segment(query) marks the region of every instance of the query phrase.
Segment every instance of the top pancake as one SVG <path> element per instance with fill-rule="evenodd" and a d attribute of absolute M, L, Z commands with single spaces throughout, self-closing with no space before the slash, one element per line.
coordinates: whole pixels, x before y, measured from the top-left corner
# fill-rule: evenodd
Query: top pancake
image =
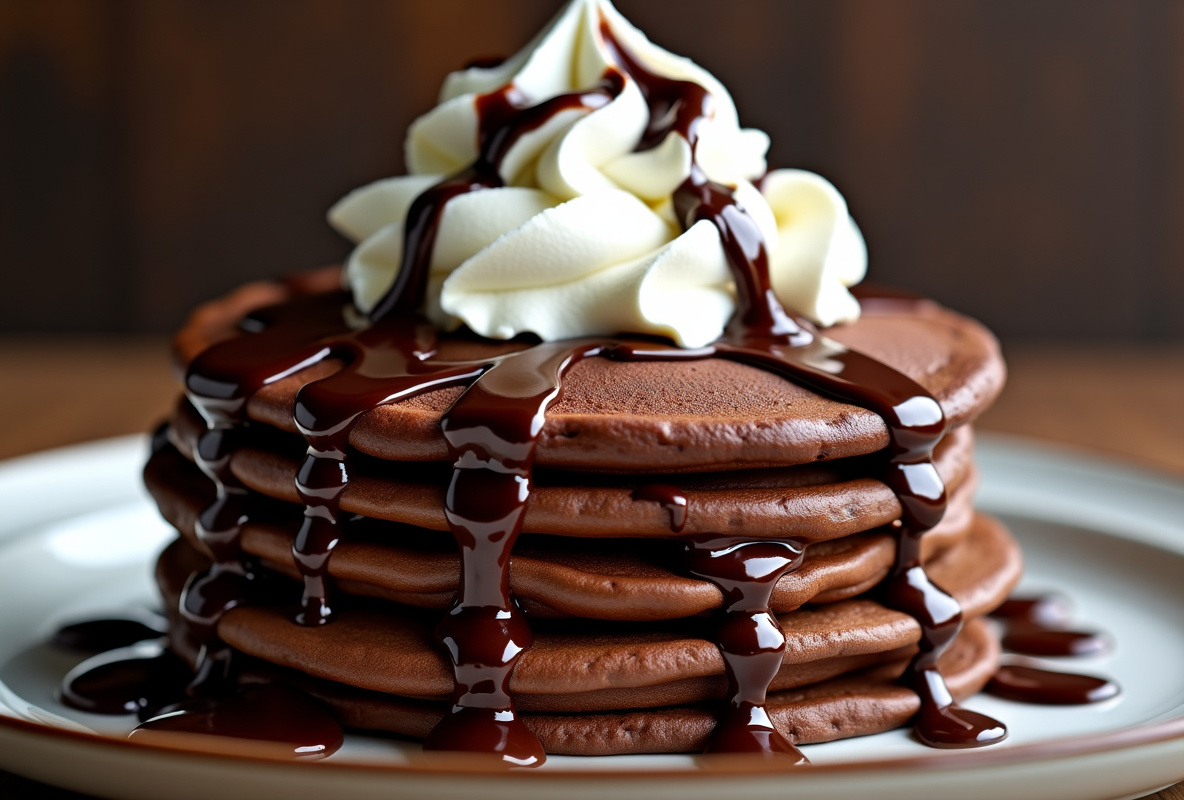
<path fill-rule="evenodd" d="M 671 362 L 625 362 L 594 358 L 575 364 L 565 376 L 562 396 L 548 411 L 535 458 L 541 467 L 612 472 L 676 472 L 791 465 L 868 454 L 888 446 L 888 429 L 881 418 L 869 410 L 825 398 L 765 370 L 717 358 Z M 826 329 L 824 335 L 871 356 L 908 375 L 936 397 L 953 427 L 969 421 L 990 405 L 1003 385 L 1004 367 L 995 338 L 978 323 L 928 302 L 866 303 L 863 317 L 856 323 Z M 350 432 L 350 443 L 360 451 L 388 460 L 446 460 L 448 451 L 439 426 L 441 416 L 464 390 L 456 388 L 430 392 L 403 402 L 381 406 L 363 414 Z M 176 338 L 175 348 L 180 369 L 213 342 L 237 335 L 236 324 L 248 311 L 331 285 L 334 272 L 326 270 L 300 282 L 250 285 L 198 309 Z M 305 384 L 339 369 L 341 362 L 327 361 L 264 387 L 249 400 L 249 417 L 295 433 L 292 411 L 297 391 Z M 446 335 L 438 348 L 441 359 L 520 349 L 524 343 L 474 342 L 470 336 Z"/>

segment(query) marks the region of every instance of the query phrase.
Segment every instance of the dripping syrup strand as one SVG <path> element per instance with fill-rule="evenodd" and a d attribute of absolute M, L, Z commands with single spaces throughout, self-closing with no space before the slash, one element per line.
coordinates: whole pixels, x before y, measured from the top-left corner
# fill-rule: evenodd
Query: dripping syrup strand
<path fill-rule="evenodd" d="M 577 354 L 569 346 L 555 354 L 542 345 L 526 356 L 483 366 L 475 375 L 459 372 L 456 380 L 473 380 L 462 399 L 444 414 L 442 426 L 454 465 L 445 514 L 461 552 L 462 576 L 456 604 L 441 624 L 439 634 L 452 658 L 455 686 L 452 709 L 424 744 L 429 749 L 454 749 L 500 753 L 504 761 L 523 766 L 540 764 L 545 758 L 541 745 L 517 716 L 507 687 L 514 665 L 531 640 L 528 623 L 511 598 L 508 583 L 509 554 L 517 536 L 529 492 L 531 464 L 546 407 L 558 394 L 561 373 Z M 595 88 L 559 95 L 530 107 L 513 83 L 477 99 L 479 157 L 471 166 L 418 196 L 407 215 L 403 259 L 396 281 L 369 314 L 372 324 L 417 313 L 423 303 L 431 257 L 445 205 L 451 198 L 474 190 L 503 186 L 502 163 L 516 142 L 564 111 L 591 111 L 611 101 L 624 87 L 622 75 L 610 69 Z M 560 359 L 556 372 L 541 395 L 515 393 L 535 375 L 529 366 L 517 371 L 518 364 L 532 364 L 539 354 Z M 309 460 L 331 458 L 339 468 L 324 470 L 337 479 L 336 499 L 348 481 L 343 448 L 317 449 L 310 438 Z M 323 531 L 314 544 L 333 546 L 329 525 L 314 517 L 307 527 Z M 465 499 L 469 491 L 503 513 L 494 518 Z M 324 610 L 312 610 L 313 599 L 306 591 L 305 619 L 314 614 L 324 620 Z M 491 565 L 498 569 L 497 592 L 490 584 Z M 498 379 L 507 370 L 515 377 L 509 382 Z M 323 576 L 325 565 L 313 563 L 314 571 Z M 493 415 L 501 422 L 502 430 L 490 426 Z M 499 385 L 501 390 L 486 388 L 486 381 Z M 482 466 L 474 466 L 471 460 L 483 458 Z M 323 594 L 323 581 L 315 589 Z"/>
<path fill-rule="evenodd" d="M 776 617 L 769 612 L 768 601 L 777 579 L 801 565 L 801 549 L 792 542 L 740 542 L 723 539 L 687 548 L 690 572 L 718 584 L 727 599 L 716 643 L 726 664 L 730 696 L 728 705 L 708 744 L 708 751 L 783 754 L 802 764 L 809 762 L 799 750 L 775 729 L 765 707 L 769 684 L 781 666 L 786 640 Z M 747 331 L 798 342 L 806 333 L 785 313 L 770 288 L 768 259 L 761 231 L 747 211 L 736 202 L 731 189 L 708 179 L 695 160 L 700 122 L 712 115 L 713 100 L 707 89 L 693 82 L 662 77 L 647 68 L 619 41 L 602 12 L 599 22 L 600 39 L 614 60 L 636 82 L 649 110 L 648 123 L 637 150 L 654 148 L 672 134 L 680 135 L 692 148 L 691 173 L 672 196 L 675 212 L 685 231 L 700 221 L 708 221 L 716 227 L 737 289 L 737 322 Z M 685 522 L 685 496 L 681 508 L 668 504 L 673 523 Z M 793 559 L 766 553 L 771 548 L 794 553 Z M 778 566 L 769 570 L 753 566 L 770 559 Z M 675 500 L 677 496 L 659 491 L 658 501 Z"/>
<path fill-rule="evenodd" d="M 293 760 L 317 760 L 335 753 L 344 743 L 344 731 L 329 709 L 309 694 L 280 684 L 263 684 L 244 687 L 232 695 L 186 701 L 161 709 L 161 713 L 144 721 L 129 734 L 129 739 L 140 744 L 166 746 L 179 744 L 188 749 L 220 754 L 242 755 L 244 750 L 252 755 Z"/>
<path fill-rule="evenodd" d="M 304 519 L 291 547 L 294 559 L 303 579 L 304 589 L 297 623 L 311 627 L 326 623 L 332 616 L 327 579 L 329 561 L 340 537 L 340 500 L 349 483 L 349 433 L 360 415 L 380 405 L 401 401 L 436 389 L 465 384 L 479 376 L 488 365 L 467 363 L 440 365 L 431 362 L 436 335 L 432 327 L 414 316 L 367 328 L 329 343 L 332 355 L 346 363 L 337 373 L 305 385 L 297 394 L 293 420 L 309 445 L 297 474 L 296 487 L 305 507 Z"/>
<path fill-rule="evenodd" d="M 673 198 L 675 213 L 684 230 L 705 219 L 717 228 L 736 285 L 738 310 L 735 319 L 747 329 L 764 336 L 804 337 L 808 334 L 784 311 L 771 288 L 768 257 L 761 231 L 751 216 L 735 199 L 731 188 L 710 180 L 698 165 L 696 157 L 699 123 L 713 115 L 713 99 L 707 89 L 694 82 L 664 77 L 646 68 L 619 40 L 602 13 L 599 25 L 600 37 L 611 57 L 636 82 L 649 110 L 647 127 L 636 149 L 642 151 L 655 147 L 672 134 L 680 135 L 690 146 L 692 153 L 690 176 L 675 190 Z"/>
<path fill-rule="evenodd" d="M 645 484 L 634 490 L 632 496 L 633 501 L 653 502 L 662 506 L 668 514 L 670 528 L 672 532 L 677 533 L 681 532 L 686 524 L 688 516 L 688 499 L 686 493 L 680 488 L 665 484 Z"/>
<path fill-rule="evenodd" d="M 509 683 L 514 667 L 533 639 L 527 619 L 510 594 L 509 578 L 510 555 L 521 528 L 532 485 L 532 465 L 547 408 L 560 396 L 563 373 L 579 360 L 598 354 L 601 344 L 564 342 L 540 344 L 523 353 L 502 359 L 474 382 L 445 415 L 441 425 L 454 466 L 446 494 L 445 514 L 460 550 L 461 572 L 457 600 L 436 631 L 452 657 L 455 689 L 450 710 L 425 741 L 425 750 L 500 751 L 506 761 L 523 766 L 538 765 L 546 758 L 542 746 L 517 715 Z"/>
<path fill-rule="evenodd" d="M 477 190 L 502 187 L 505 183 L 500 169 L 512 147 L 525 135 L 540 128 L 558 114 L 568 111 L 592 111 L 605 105 L 620 93 L 624 84 L 620 73 L 610 68 L 594 88 L 559 95 L 535 105 L 527 105 L 528 101 L 512 83 L 476 99 L 478 123 L 478 158 L 471 166 L 433 186 L 415 198 L 407 214 L 401 263 L 394 282 L 368 315 L 372 323 L 385 319 L 418 314 L 423 304 L 428 282 L 430 263 L 444 208 L 451 198 Z"/>
<path fill-rule="evenodd" d="M 59 627 L 51 639 L 51 644 L 61 649 L 96 653 L 129 646 L 142 642 L 167 636 L 168 628 L 167 619 L 162 615 L 146 609 L 130 609 L 119 616 L 81 621 Z"/>
<path fill-rule="evenodd" d="M 197 536 L 213 556 L 213 566 L 190 577 L 180 599 L 180 614 L 200 647 L 196 675 L 190 690 L 196 694 L 216 693 L 232 680 L 231 649 L 220 641 L 216 632 L 217 622 L 230 609 L 250 600 L 257 575 L 257 565 L 241 550 L 241 528 L 249 518 L 250 492 L 233 473 L 231 459 L 247 428 L 246 408 L 249 397 L 266 385 L 322 360 L 330 353 L 320 340 L 343 327 L 340 310 L 345 297 L 332 295 L 327 298 L 303 298 L 282 310 L 266 309 L 248 317 L 242 328 L 256 331 L 209 347 L 190 364 L 185 378 L 187 395 L 207 424 L 192 448 L 197 465 L 216 486 L 215 501 L 201 512 L 195 525 Z"/>
<path fill-rule="evenodd" d="M 331 615 L 325 578 L 329 559 L 339 537 L 339 500 L 348 483 L 347 436 L 354 420 L 373 407 L 477 378 L 488 366 L 449 365 L 431 379 L 422 378 L 433 371 L 427 360 L 434 332 L 417 318 L 426 290 L 432 254 L 445 206 L 452 198 L 477 190 L 502 186 L 501 165 L 515 143 L 562 112 L 599 109 L 624 88 L 622 75 L 612 69 L 591 89 L 562 94 L 531 107 L 513 84 L 477 98 L 479 157 L 470 167 L 423 192 L 413 202 L 406 217 L 402 262 L 394 283 L 370 313 L 371 328 L 338 345 L 335 354 L 358 365 L 302 389 L 296 405 L 296 422 L 309 447 L 296 484 L 306 508 L 305 519 L 292 551 L 306 584 L 299 623 L 312 626 L 323 624 Z"/>
<path fill-rule="evenodd" d="M 724 607 L 716 634 L 716 642 L 724 660 L 729 686 L 728 711 L 712 733 L 706 752 L 732 752 L 783 755 L 800 764 L 809 763 L 804 755 L 775 728 L 765 705 L 769 686 L 782 667 L 786 645 L 785 634 L 769 607 L 771 596 L 778 579 L 801 566 L 805 544 L 794 540 L 754 541 L 732 537 L 696 537 L 686 545 L 687 570 L 692 574 L 713 582 L 724 593 Z"/>

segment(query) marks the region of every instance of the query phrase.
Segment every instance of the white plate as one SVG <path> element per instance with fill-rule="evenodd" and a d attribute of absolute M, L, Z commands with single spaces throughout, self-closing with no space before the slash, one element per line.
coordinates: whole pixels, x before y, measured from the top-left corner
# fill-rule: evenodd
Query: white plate
<path fill-rule="evenodd" d="M 1014 440 L 983 437 L 978 458 L 983 474 L 980 506 L 1004 517 L 1025 548 L 1028 590 L 1060 589 L 1076 600 L 1080 622 L 1112 632 L 1118 643 L 1111 655 L 1062 665 L 1068 669 L 1104 674 L 1121 683 L 1123 695 L 1102 705 L 1066 708 L 1030 706 L 979 696 L 970 705 L 1006 721 L 1012 736 L 1001 746 L 973 751 L 934 751 L 917 744 L 903 731 L 804 748 L 816 768 L 793 771 L 740 759 L 655 756 L 588 759 L 553 756 L 541 770 L 495 771 L 469 759 L 424 760 L 417 747 L 381 737 L 349 736 L 342 751 L 321 762 L 296 764 L 249 756 L 209 756 L 178 749 L 139 746 L 122 738 L 133 722 L 70 711 L 52 699 L 57 680 L 77 660 L 41 644 L 61 623 L 153 600 L 149 564 L 171 534 L 152 509 L 138 481 L 147 443 L 138 438 L 114 440 L 17 459 L 0 467 L 0 768 L 72 789 L 121 798 L 335 798 L 553 798 L 645 797 L 649 800 L 793 796 L 797 800 L 845 799 L 866 793 L 879 799 L 931 797 L 1092 800 L 1138 797 L 1184 778 L 1184 531 L 1184 485 L 1158 474 Z"/>

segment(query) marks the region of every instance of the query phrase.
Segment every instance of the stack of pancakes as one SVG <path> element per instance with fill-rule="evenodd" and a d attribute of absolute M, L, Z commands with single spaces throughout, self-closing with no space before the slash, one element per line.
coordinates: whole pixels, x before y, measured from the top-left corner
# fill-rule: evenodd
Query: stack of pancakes
<path fill-rule="evenodd" d="M 708 535 L 807 541 L 802 567 L 779 580 L 770 603 L 788 639 L 782 669 L 772 683 L 767 706 L 777 728 L 797 744 L 825 741 L 900 727 L 918 710 L 917 695 L 895 682 L 916 650 L 921 628 L 913 618 L 879 604 L 875 589 L 893 566 L 899 500 L 877 476 L 889 430 L 871 411 L 824 398 L 767 371 L 719 358 L 656 363 L 587 359 L 566 373 L 562 397 L 549 409 L 537 451 L 533 490 L 510 567 L 511 591 L 531 620 L 535 643 L 520 659 L 509 683 L 518 708 L 549 754 L 699 752 L 709 737 L 728 687 L 724 663 L 710 632 L 725 598 L 715 584 L 691 576 L 684 566 L 686 543 Z M 291 417 L 299 388 L 341 367 L 331 359 L 263 387 L 248 401 L 249 435 L 231 458 L 232 473 L 256 495 L 241 546 L 265 568 L 265 601 L 231 608 L 218 623 L 218 637 L 245 656 L 241 680 L 283 680 L 330 703 L 345 725 L 425 738 L 448 708 L 454 685 L 448 659 L 433 630 L 458 588 L 459 558 L 443 512 L 449 453 L 438 421 L 463 390 L 444 389 L 371 410 L 351 430 L 351 480 L 341 501 L 344 534 L 329 563 L 336 618 L 316 628 L 292 622 L 302 594 L 291 549 L 304 509 L 294 483 L 306 445 Z M 961 603 L 967 624 L 940 664 L 956 698 L 982 689 L 998 664 L 998 642 L 981 618 L 1002 601 L 1020 575 L 1019 549 L 999 523 L 974 513 L 973 421 L 999 393 L 1005 373 L 995 340 L 981 326 L 927 301 L 866 300 L 860 322 L 827 330 L 827 336 L 887 363 L 919 383 L 941 402 L 950 427 L 933 458 L 951 499 L 944 520 L 922 539 L 928 575 Z M 197 515 L 214 500 L 214 484 L 194 465 L 192 448 L 206 424 L 183 397 L 145 472 L 148 488 L 180 537 L 161 556 L 156 575 L 168 609 L 175 609 L 185 581 L 211 558 L 193 531 Z M 176 340 L 180 368 L 211 344 L 234 335 L 243 315 L 300 291 L 320 290 L 317 279 L 298 287 L 257 283 L 200 309 Z M 458 335 L 440 342 L 442 357 L 470 358 L 522 346 Z M 195 662 L 196 646 L 172 611 L 174 650 Z M 654 486 L 686 499 L 684 507 L 654 501 Z"/>

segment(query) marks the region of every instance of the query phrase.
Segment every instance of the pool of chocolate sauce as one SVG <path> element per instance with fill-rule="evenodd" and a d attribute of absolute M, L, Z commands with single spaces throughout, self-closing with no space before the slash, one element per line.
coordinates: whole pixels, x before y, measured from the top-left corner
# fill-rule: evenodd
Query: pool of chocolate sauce
<path fill-rule="evenodd" d="M 1068 600 L 1060 594 L 1012 597 L 993 612 L 992 616 L 1003 625 L 1002 646 L 1011 655 L 1054 657 L 1099 655 L 1110 651 L 1112 644 L 1108 636 L 1100 632 L 1075 630 L 1069 627 L 1072 617 Z M 1015 701 L 1048 705 L 1077 705 L 1098 702 L 1116 697 L 1121 693 L 1116 683 L 1100 677 L 1045 669 L 1009 658 L 999 668 L 986 689 L 989 693 Z"/>

